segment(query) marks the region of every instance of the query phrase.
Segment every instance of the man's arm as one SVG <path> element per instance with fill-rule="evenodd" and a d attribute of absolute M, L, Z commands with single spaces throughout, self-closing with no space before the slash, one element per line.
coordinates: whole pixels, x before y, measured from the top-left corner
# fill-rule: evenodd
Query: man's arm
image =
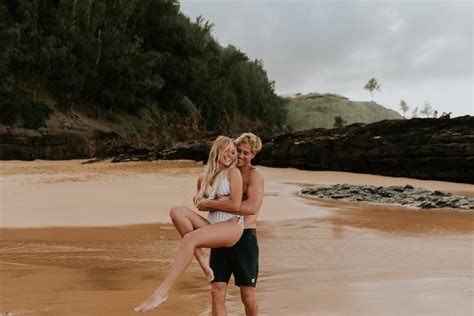
<path fill-rule="evenodd" d="M 238 212 L 242 201 L 243 190 L 242 177 L 239 170 L 236 168 L 232 168 L 228 173 L 228 177 L 230 184 L 230 188 L 231 190 L 229 198 L 221 199 L 204 199 L 200 200 L 197 204 L 197 208 L 201 211 L 220 210 L 227 212 L 232 213 Z"/>
<path fill-rule="evenodd" d="M 237 214 L 246 215 L 256 215 L 261 207 L 263 201 L 264 191 L 264 180 L 263 176 L 259 170 L 254 169 L 249 176 L 249 182 L 247 190 L 247 199 L 242 202 L 239 210 Z"/>
<path fill-rule="evenodd" d="M 239 209 L 235 210 L 231 210 L 224 208 L 216 208 L 224 204 L 218 203 L 213 204 L 217 207 L 203 209 L 203 211 L 207 211 L 216 210 L 222 211 L 233 214 L 240 215 L 256 215 L 261 207 L 263 201 L 264 191 L 264 180 L 263 176 L 259 170 L 254 169 L 249 176 L 249 182 L 247 190 L 247 199 L 242 202 Z M 220 200 L 213 200 L 216 202 L 223 202 L 228 198 L 224 198 Z"/>

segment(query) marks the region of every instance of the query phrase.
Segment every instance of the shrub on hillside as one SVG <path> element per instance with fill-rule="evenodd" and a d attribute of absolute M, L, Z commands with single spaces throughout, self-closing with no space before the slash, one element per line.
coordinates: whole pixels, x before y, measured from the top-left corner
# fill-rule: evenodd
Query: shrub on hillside
<path fill-rule="evenodd" d="M 335 116 L 334 121 L 334 128 L 340 128 L 344 127 L 347 123 L 346 119 L 345 121 L 341 116 Z"/>
<path fill-rule="evenodd" d="M 23 127 L 31 129 L 38 129 L 41 127 L 45 126 L 45 121 L 49 118 L 53 111 L 47 104 L 42 101 L 31 101 L 30 103 L 26 103 L 21 106 L 21 114 L 23 118 Z"/>
<path fill-rule="evenodd" d="M 56 106 L 61 112 L 66 113 L 70 112 L 71 111 L 73 106 L 73 102 L 69 100 L 65 100 L 61 99 L 56 104 Z"/>
<path fill-rule="evenodd" d="M 15 123 L 16 122 L 17 114 L 17 108 L 16 104 L 6 103 L 1 102 L 3 103 L 0 103 L 0 124 L 7 125 L 11 125 Z"/>

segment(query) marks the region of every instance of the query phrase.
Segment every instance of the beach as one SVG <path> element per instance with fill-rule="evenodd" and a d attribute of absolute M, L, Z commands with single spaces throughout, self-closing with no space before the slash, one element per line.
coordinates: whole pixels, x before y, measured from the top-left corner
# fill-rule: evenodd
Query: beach
<path fill-rule="evenodd" d="M 257 288 L 257 297 L 262 315 L 473 315 L 474 212 L 447 209 L 427 210 L 397 206 L 303 198 L 297 194 L 303 186 L 334 184 L 407 185 L 474 197 L 474 185 L 350 173 L 259 167 L 265 178 L 265 195 L 257 229 L 260 247 L 260 270 Z M 191 206 L 197 179 L 204 165 L 191 161 L 157 161 L 114 164 L 107 161 L 83 165 L 81 160 L 55 161 L 32 161 L 1 161 L 0 263 L 1 267 L 0 298 L 0 315 L 134 315 L 133 309 L 153 292 L 163 278 L 176 252 L 180 237 L 171 224 L 168 213 L 171 206 L 181 205 Z M 149 315 L 210 315 L 210 286 L 194 260 L 190 267 L 171 292 L 168 301 Z M 231 278 L 227 301 L 228 315 L 245 315 L 239 292 Z"/>

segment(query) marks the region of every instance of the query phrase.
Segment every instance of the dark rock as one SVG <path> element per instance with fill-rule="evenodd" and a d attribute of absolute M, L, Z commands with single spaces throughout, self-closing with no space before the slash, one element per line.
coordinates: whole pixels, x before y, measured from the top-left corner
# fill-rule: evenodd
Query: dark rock
<path fill-rule="evenodd" d="M 264 143 L 262 151 L 256 158 L 256 162 L 262 165 L 278 167 L 292 167 L 310 170 L 328 170 L 356 172 L 424 179 L 432 179 L 457 182 L 474 183 L 474 116 L 465 116 L 451 119 L 431 119 L 387 120 L 370 124 L 354 124 L 341 129 L 315 129 L 276 136 Z"/>
<path fill-rule="evenodd" d="M 92 158 L 94 159 L 90 159 L 81 163 L 82 164 L 89 164 L 99 162 L 106 160 L 106 158 Z"/>
<path fill-rule="evenodd" d="M 394 204 L 399 205 L 413 206 L 426 209 L 439 208 L 450 208 L 464 210 L 474 210 L 474 198 L 462 196 L 457 196 L 450 193 L 426 190 L 419 188 L 415 188 L 411 186 L 399 186 L 378 187 L 365 185 L 364 186 L 343 184 L 344 185 L 338 184 L 334 185 L 309 188 L 305 188 L 300 191 L 303 196 L 314 196 L 320 198 L 324 198 L 339 199 L 351 201 L 360 201 L 372 203 Z M 406 191 L 407 187 L 411 188 Z"/>
<path fill-rule="evenodd" d="M 340 129 L 316 129 L 261 138 L 264 143 L 261 151 L 256 157 L 253 163 L 273 167 L 291 167 L 308 170 L 329 170 L 377 174 L 391 176 L 470 183 L 474 184 L 474 116 L 465 116 L 451 119 L 432 119 L 386 120 L 370 124 L 356 123 Z M 76 159 L 96 157 L 114 157 L 113 162 L 161 159 L 188 159 L 206 162 L 212 139 L 207 139 L 166 147 L 163 142 L 158 146 L 153 142 L 147 143 L 137 136 L 126 138 L 114 132 L 95 131 L 89 138 L 72 133 L 64 132 L 60 134 L 42 134 L 35 131 L 21 132 L 4 129 L 0 130 L 0 160 L 18 159 L 22 160 L 45 159 Z M 406 185 L 400 192 L 413 188 Z"/>

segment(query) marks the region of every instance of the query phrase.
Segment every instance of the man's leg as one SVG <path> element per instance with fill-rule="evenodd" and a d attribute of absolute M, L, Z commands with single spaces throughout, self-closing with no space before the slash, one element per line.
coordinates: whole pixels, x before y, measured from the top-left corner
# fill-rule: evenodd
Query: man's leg
<path fill-rule="evenodd" d="M 212 301 L 212 316 L 225 316 L 227 315 L 226 310 L 226 306 L 225 304 L 227 288 L 227 283 L 223 282 L 214 282 L 211 287 Z"/>
<path fill-rule="evenodd" d="M 243 303 L 245 306 L 246 315 L 249 316 L 258 315 L 258 305 L 256 301 L 255 288 L 258 277 L 258 265 L 259 251 L 256 233 L 256 229 L 249 228 L 251 229 L 245 229 L 243 234 L 238 243 L 231 248 L 233 255 L 232 267 L 236 285 L 240 287 L 241 298 Z"/>
<path fill-rule="evenodd" d="M 245 310 L 246 316 L 257 316 L 258 314 L 258 305 L 256 300 L 255 291 L 255 287 L 249 286 L 240 286 L 240 290 L 241 296 L 242 301 L 245 306 Z"/>

